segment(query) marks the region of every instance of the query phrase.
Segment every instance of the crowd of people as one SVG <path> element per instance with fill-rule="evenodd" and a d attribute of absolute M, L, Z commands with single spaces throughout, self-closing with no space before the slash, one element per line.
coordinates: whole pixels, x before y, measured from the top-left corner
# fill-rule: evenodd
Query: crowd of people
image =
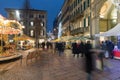
<path fill-rule="evenodd" d="M 105 40 L 107 41 L 102 41 L 100 45 L 100 48 L 105 51 L 104 56 L 104 57 L 113 59 L 114 55 L 113 52 L 115 44 L 111 41 L 109 40 Z"/>
<path fill-rule="evenodd" d="M 71 44 L 71 50 L 74 58 L 75 57 L 79 57 L 81 54 L 81 57 L 85 57 L 82 59 L 86 59 L 84 60 L 85 62 L 85 68 L 86 66 L 85 70 L 88 74 L 88 78 L 89 80 L 91 76 L 90 76 L 92 72 L 93 68 L 92 64 L 93 66 L 93 62 L 92 53 L 89 51 L 92 49 L 92 45 L 90 41 L 84 42 L 83 42 L 79 40 L 75 41 L 74 40 Z M 64 53 L 65 48 L 66 44 L 65 42 L 60 41 L 58 42 L 53 42 L 55 43 L 49 42 L 44 42 L 41 44 L 43 49 L 44 50 L 45 50 L 45 46 L 47 46 L 46 49 L 52 48 L 53 52 L 54 53 L 59 54 L 57 55 L 62 56 Z"/>
<path fill-rule="evenodd" d="M 90 51 L 94 48 L 92 47 L 93 45 L 91 42 L 91 41 L 84 42 L 80 40 L 76 40 L 76 41 L 71 42 L 71 51 L 73 55 L 73 57 L 77 57 L 78 58 L 80 57 L 84 59 L 85 67 L 84 65 L 85 69 L 85 70 L 87 74 L 87 78 L 89 78 L 86 80 L 92 80 L 91 76 L 92 74 L 92 72 L 95 68 L 95 60 L 93 54 L 94 56 L 94 54 L 98 55 L 96 56 L 102 60 L 103 57 L 106 57 L 106 50 L 108 53 L 108 58 L 112 58 L 112 60 L 114 56 L 112 50 L 113 52 L 114 46 L 113 42 L 109 41 L 111 40 L 101 41 L 101 42 L 99 46 L 99 50 L 103 50 L 105 52 L 101 54 L 103 55 L 100 54 L 96 54 L 97 53 Z M 54 50 L 53 51 L 54 54 L 59 54 L 57 55 L 62 56 L 64 53 L 65 48 L 66 50 L 66 43 L 62 41 L 58 41 L 60 42 L 45 42 L 41 43 L 43 50 L 48 49 Z"/>
<path fill-rule="evenodd" d="M 90 41 L 88 41 L 85 43 L 79 40 L 73 43 L 72 44 L 72 51 L 74 58 L 76 54 L 78 58 L 80 53 L 82 58 L 84 55 L 85 59 L 85 70 L 87 73 L 87 80 L 91 80 L 91 74 L 93 70 L 93 66 L 94 62 L 93 64 L 92 52 L 90 51 L 92 48 L 92 43 L 91 45 Z"/>
<path fill-rule="evenodd" d="M 77 41 L 72 43 L 72 51 L 74 58 L 76 54 L 78 58 L 79 57 L 80 53 L 82 58 L 85 54 L 86 56 L 86 54 L 88 50 L 87 50 L 89 46 L 88 45 L 89 43 L 91 49 L 92 47 L 92 43 L 91 45 L 90 41 L 87 41 L 87 43 L 85 43 L 79 40 L 77 40 Z"/>

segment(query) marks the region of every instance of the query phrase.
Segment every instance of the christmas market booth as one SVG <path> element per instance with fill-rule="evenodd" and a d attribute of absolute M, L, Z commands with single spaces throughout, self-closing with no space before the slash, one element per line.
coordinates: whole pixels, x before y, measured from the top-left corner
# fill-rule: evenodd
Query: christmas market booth
<path fill-rule="evenodd" d="M 109 30 L 103 33 L 99 34 L 95 34 L 95 37 L 100 37 L 101 36 L 105 37 L 109 37 L 113 36 L 116 37 L 117 41 L 116 40 L 116 45 L 114 46 L 113 55 L 114 53 L 114 58 L 119 59 L 120 59 L 120 24 L 119 22 L 116 26 Z"/>
<path fill-rule="evenodd" d="M 14 20 L 9 20 L 0 15 L 0 63 L 2 60 L 6 60 L 16 58 L 22 56 L 18 54 L 17 55 L 16 48 L 16 43 L 18 43 L 14 40 L 13 39 L 13 38 L 18 36 L 21 32 L 22 30 L 22 26 L 18 21 Z"/>

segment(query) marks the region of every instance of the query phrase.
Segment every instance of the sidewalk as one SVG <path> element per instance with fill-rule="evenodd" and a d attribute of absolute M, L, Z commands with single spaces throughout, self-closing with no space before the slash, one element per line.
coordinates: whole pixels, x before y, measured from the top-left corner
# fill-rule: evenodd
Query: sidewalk
<path fill-rule="evenodd" d="M 17 61 L 6 63 L 4 63 L 0 64 L 0 74 L 4 72 L 5 71 L 7 71 L 13 68 L 14 66 L 15 68 L 15 65 L 19 64 L 20 66 L 20 60 L 15 60 Z M 31 48 L 33 49 L 22 51 L 15 52 L 20 54 L 24 57 L 22 58 L 26 58 L 26 57 L 28 54 L 28 52 L 36 50 L 34 49 L 36 48 Z"/>
<path fill-rule="evenodd" d="M 62 56 L 58 56 L 58 54 L 56 53 L 54 54 L 47 51 L 43 51 L 41 52 L 41 56 L 39 60 L 37 61 L 35 61 L 29 64 L 28 66 L 24 65 L 20 66 L 19 64 L 21 63 L 16 62 L 16 63 L 11 69 L 7 71 L 2 74 L 0 74 L 0 80 L 86 80 L 86 74 L 83 67 L 83 59 L 82 57 L 76 58 L 78 57 L 73 57 L 70 50 L 66 50 L 64 54 Z M 119 60 L 111 59 L 106 59 L 109 60 L 111 63 L 112 67 L 108 70 L 107 69 L 102 72 L 103 71 L 97 71 L 93 72 L 93 80 L 120 80 L 120 62 Z M 26 52 L 28 51 L 24 51 L 24 54 L 28 53 Z"/>

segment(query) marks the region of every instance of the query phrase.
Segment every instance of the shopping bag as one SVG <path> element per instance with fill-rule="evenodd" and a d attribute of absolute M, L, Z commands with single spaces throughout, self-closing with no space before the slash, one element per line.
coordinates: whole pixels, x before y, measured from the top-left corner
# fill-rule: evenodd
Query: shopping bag
<path fill-rule="evenodd" d="M 109 52 L 107 51 L 105 51 L 105 58 L 109 58 Z"/>
<path fill-rule="evenodd" d="M 98 70 L 102 70 L 102 63 L 98 58 L 96 61 L 96 67 Z"/>

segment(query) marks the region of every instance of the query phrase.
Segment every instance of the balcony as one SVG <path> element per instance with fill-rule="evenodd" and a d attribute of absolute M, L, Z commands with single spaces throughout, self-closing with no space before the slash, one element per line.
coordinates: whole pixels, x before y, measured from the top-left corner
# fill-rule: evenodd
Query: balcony
<path fill-rule="evenodd" d="M 83 27 L 75 29 L 70 32 L 71 34 L 72 35 L 83 34 L 83 33 L 88 31 L 90 29 L 87 27 Z"/>
<path fill-rule="evenodd" d="M 79 34 L 80 33 L 84 33 L 84 28 L 82 27 L 83 28 L 78 28 L 71 31 L 71 35 Z"/>
<path fill-rule="evenodd" d="M 70 19 L 71 22 L 73 22 L 78 19 L 83 17 L 84 15 L 84 13 L 76 13 L 76 14 L 71 16 Z"/>

